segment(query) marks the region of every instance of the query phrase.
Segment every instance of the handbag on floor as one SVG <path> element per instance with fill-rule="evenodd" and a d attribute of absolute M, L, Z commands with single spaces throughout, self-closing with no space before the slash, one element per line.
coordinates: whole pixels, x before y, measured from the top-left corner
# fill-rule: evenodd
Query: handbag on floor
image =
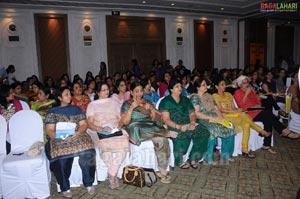
<path fill-rule="evenodd" d="M 150 168 L 145 168 L 133 166 L 126 166 L 123 170 L 123 174 L 122 179 L 124 184 L 133 185 L 133 186 L 142 187 L 146 186 L 150 187 L 155 183 L 157 182 L 157 178 L 156 174 L 154 170 Z"/>
<path fill-rule="evenodd" d="M 149 168 L 142 168 L 144 169 L 145 177 L 146 186 L 149 187 L 150 187 L 157 182 L 158 179 L 156 174 L 154 170 L 155 169 Z"/>
<path fill-rule="evenodd" d="M 122 178 L 124 184 L 132 185 L 140 188 L 145 186 L 146 185 L 145 178 L 145 174 L 144 169 L 139 167 L 133 166 L 126 166 L 125 168 L 124 166 Z"/>

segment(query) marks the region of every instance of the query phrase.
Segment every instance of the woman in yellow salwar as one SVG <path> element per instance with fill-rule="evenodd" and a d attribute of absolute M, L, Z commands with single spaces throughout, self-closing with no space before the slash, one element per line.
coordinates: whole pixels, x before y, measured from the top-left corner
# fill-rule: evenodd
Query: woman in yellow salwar
<path fill-rule="evenodd" d="M 222 113 L 224 118 L 234 124 L 236 132 L 241 132 L 243 133 L 242 144 L 242 155 L 249 158 L 255 158 L 255 155 L 249 151 L 248 150 L 248 143 L 250 135 L 250 128 L 252 128 L 262 135 L 263 136 L 268 136 L 271 134 L 270 133 L 266 131 L 259 126 L 253 122 L 252 118 L 247 114 L 241 111 L 241 109 L 236 108 L 234 104 L 234 100 L 233 96 L 229 93 L 225 91 L 226 85 L 224 79 L 220 78 L 216 78 L 214 81 L 214 84 L 217 90 L 217 93 L 213 94 L 214 99 L 217 104 L 218 108 L 221 112 Z"/>

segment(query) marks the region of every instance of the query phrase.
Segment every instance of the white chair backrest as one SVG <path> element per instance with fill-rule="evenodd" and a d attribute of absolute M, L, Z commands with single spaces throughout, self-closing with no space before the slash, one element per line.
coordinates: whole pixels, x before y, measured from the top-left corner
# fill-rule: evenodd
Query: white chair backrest
<path fill-rule="evenodd" d="M 161 100 L 165 98 L 165 97 L 166 96 L 162 97 L 156 102 L 155 108 L 158 110 L 159 110 L 159 105 L 161 101 Z"/>
<path fill-rule="evenodd" d="M 22 106 L 22 110 L 30 110 L 30 108 L 27 102 L 20 100 L 20 102 Z"/>
<path fill-rule="evenodd" d="M 43 122 L 41 117 L 37 112 L 29 110 L 22 110 L 13 115 L 9 122 L 9 130 L 11 145 L 11 152 L 15 153 L 18 152 L 18 153 L 26 151 L 31 147 L 33 143 L 39 141 L 43 142 Z"/>
<path fill-rule="evenodd" d="M 0 115 L 0 156 L 4 154 L 5 156 L 6 154 L 6 141 L 7 127 L 7 123 L 4 117 Z"/>

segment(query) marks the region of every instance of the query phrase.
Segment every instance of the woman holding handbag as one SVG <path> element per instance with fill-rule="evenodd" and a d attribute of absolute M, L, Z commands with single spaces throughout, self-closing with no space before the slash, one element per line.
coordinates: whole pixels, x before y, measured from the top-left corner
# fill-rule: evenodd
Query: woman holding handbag
<path fill-rule="evenodd" d="M 109 87 L 107 83 L 100 83 L 97 88 L 96 92 L 95 101 L 91 102 L 88 106 L 86 114 L 87 114 L 87 121 L 90 134 L 95 144 L 100 150 L 100 157 L 105 163 L 108 168 L 109 182 L 110 182 L 109 189 L 115 189 L 119 187 L 119 183 L 117 177 L 118 171 L 126 156 L 127 152 L 129 152 L 129 142 L 127 133 L 119 128 L 120 114 L 120 107 L 119 103 L 115 100 L 109 97 Z M 104 139 L 99 139 L 97 133 L 101 134 L 105 133 L 112 136 Z M 117 133 L 121 131 L 121 135 Z"/>
<path fill-rule="evenodd" d="M 75 156 L 79 156 L 79 164 L 82 170 L 83 184 L 87 188 L 87 192 L 91 195 L 95 194 L 95 190 L 92 185 L 94 181 L 96 165 L 95 152 L 91 138 L 86 134 L 87 124 L 85 115 L 79 107 L 70 104 L 71 100 L 71 94 L 68 87 L 63 87 L 57 90 L 57 96 L 61 106 L 51 108 L 48 112 L 45 119 L 46 131 L 48 141 L 45 148 L 48 159 L 50 159 L 50 169 L 53 171 L 64 197 L 72 198 L 72 194 L 70 190 L 70 184 L 69 179 L 71 172 L 73 160 Z M 68 123 L 76 124 L 74 135 L 63 138 L 58 138 L 58 125 Z M 70 153 L 66 153 L 67 151 L 71 151 Z M 60 154 L 59 157 L 55 155 Z"/>

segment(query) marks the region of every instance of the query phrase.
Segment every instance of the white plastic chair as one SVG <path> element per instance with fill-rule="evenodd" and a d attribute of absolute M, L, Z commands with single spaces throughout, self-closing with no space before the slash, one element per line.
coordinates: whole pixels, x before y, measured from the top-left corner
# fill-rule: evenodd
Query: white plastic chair
<path fill-rule="evenodd" d="M 25 198 L 47 198 L 50 194 L 50 176 L 49 163 L 46 157 L 43 149 L 41 149 L 41 153 L 35 157 L 29 157 L 27 153 L 31 146 L 38 141 L 43 142 L 43 124 L 42 119 L 39 114 L 34 111 L 28 110 L 22 110 L 13 115 L 9 122 L 9 132 L 11 140 L 11 152 L 4 158 L 1 170 L 1 184 L 4 198 L 22 199 Z"/>
<path fill-rule="evenodd" d="M 22 104 L 22 109 L 25 110 L 30 110 L 30 108 L 27 102 L 20 100 L 21 106 Z"/>
<path fill-rule="evenodd" d="M 4 117 L 0 115 L 0 167 L 2 166 L 2 162 L 3 160 L 6 156 L 6 139 L 7 129 L 7 125 L 6 121 Z M 1 177 L 0 179 L 0 198 L 2 198 L 2 194 L 1 181 Z"/>
<path fill-rule="evenodd" d="M 70 186 L 71 187 L 80 187 L 83 183 L 82 176 L 82 172 L 81 168 L 79 164 L 79 157 L 74 157 L 73 163 L 72 165 L 71 174 L 69 178 Z M 62 192 L 61 191 L 60 187 L 58 183 L 56 183 L 57 187 L 57 191 L 60 192 Z M 93 185 L 97 185 L 98 184 L 96 176 L 95 179 L 93 183 Z M 97 162 L 97 158 L 96 156 L 96 160 Z M 90 132 L 89 135 L 91 135 Z M 97 157 L 97 154 L 96 155 Z M 95 173 L 96 175 L 96 172 Z"/>

